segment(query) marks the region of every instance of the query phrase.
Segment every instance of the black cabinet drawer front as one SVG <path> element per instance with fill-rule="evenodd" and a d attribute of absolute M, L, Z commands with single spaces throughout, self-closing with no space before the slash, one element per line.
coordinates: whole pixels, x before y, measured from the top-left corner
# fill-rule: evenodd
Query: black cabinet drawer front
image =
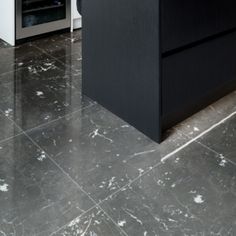
<path fill-rule="evenodd" d="M 230 90 L 235 89 L 236 75 L 236 32 L 199 45 L 190 49 L 185 50 L 163 59 L 162 97 L 162 103 L 163 117 L 167 116 L 172 117 L 178 111 L 182 111 L 199 105 L 203 100 L 207 101 L 216 96 L 216 92 L 220 92 L 217 98 L 229 91 L 222 91 L 231 84 Z M 182 117 L 179 119 L 183 119 L 186 117 Z"/>
<path fill-rule="evenodd" d="M 162 0 L 161 4 L 162 48 L 162 52 L 165 52 L 179 48 L 217 34 L 236 28 L 236 0 L 167 0 Z"/>

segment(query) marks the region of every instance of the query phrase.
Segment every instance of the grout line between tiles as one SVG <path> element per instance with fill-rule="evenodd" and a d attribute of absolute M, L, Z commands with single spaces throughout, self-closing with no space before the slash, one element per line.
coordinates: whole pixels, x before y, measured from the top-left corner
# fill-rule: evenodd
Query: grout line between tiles
<path fill-rule="evenodd" d="M 118 225 L 116 221 L 115 223 L 115 219 L 114 221 L 113 218 L 99 205 L 101 204 L 97 204 L 97 207 L 99 207 L 99 209 L 103 211 L 106 215 L 113 223 L 113 224 L 117 226 L 117 227 L 125 236 L 129 236 L 125 231 L 125 230 Z"/>
<path fill-rule="evenodd" d="M 67 65 L 59 59 L 66 57 L 66 55 L 62 57 L 57 58 L 51 55 L 46 51 L 37 46 L 33 45 L 31 46 L 33 47 L 40 51 L 41 52 L 42 52 L 53 59 L 60 63 L 62 65 L 66 67 L 67 67 Z M 79 72 L 71 67 L 70 68 L 74 73 L 78 73 Z M 78 61 L 82 61 L 82 57 L 78 59 Z M 71 55 L 75 55 L 78 53 L 71 53 L 73 54 L 69 54 Z"/>
<path fill-rule="evenodd" d="M 22 66 L 14 70 L 1 73 L 0 72 L 0 76 L 3 76 L 9 73 L 17 72 L 23 69 L 28 68 L 28 65 L 23 65 L 25 66 Z M 51 56 L 51 55 L 47 53 L 43 50 L 40 48 L 33 45 L 29 46 L 32 47 L 39 51 L 41 54 L 42 52 L 48 56 L 49 56 L 54 59 L 57 59 Z M 19 64 L 15 62 L 14 64 Z"/>
<path fill-rule="evenodd" d="M 64 58 L 62 57 L 57 58 L 51 55 L 46 51 L 37 46 L 33 45 L 31 46 L 35 48 L 38 50 L 39 50 L 45 54 L 58 62 L 64 66 L 67 66 L 65 63 L 60 60 L 60 58 Z M 73 70 L 74 72 L 78 72 L 72 68 L 70 69 Z M 77 53 L 72 54 L 74 53 L 70 54 L 70 55 L 74 55 Z M 82 60 L 82 56 L 81 58 L 78 59 L 81 60 Z"/>
<path fill-rule="evenodd" d="M 224 154 L 222 154 L 213 149 L 207 145 L 202 143 L 202 142 L 198 140 L 194 141 L 203 147 L 207 149 L 215 154 L 220 156 Z M 236 166 L 236 162 L 233 161 L 224 156 L 224 159 L 228 161 L 230 163 Z M 183 135 L 187 137 L 187 138 L 191 138 L 191 137 L 181 131 L 177 128 L 174 129 L 176 130 L 182 134 Z"/>
<path fill-rule="evenodd" d="M 57 118 L 45 123 L 35 127 L 25 130 L 23 131 L 28 132 L 29 132 L 37 128 L 40 128 L 46 125 L 57 121 L 66 117 L 74 114 L 75 113 L 87 108 L 91 107 L 97 103 L 93 103 L 93 104 L 87 106 L 81 109 L 76 110 L 67 114 L 63 116 L 61 116 Z M 61 64 L 65 66 L 66 66 L 63 62 L 59 60 L 55 57 L 51 55 L 44 50 L 34 45 L 31 45 L 31 47 L 32 47 L 38 50 L 38 51 L 42 52 L 53 59 L 57 61 Z M 3 72 L 5 73 L 0 74 L 0 76 L 13 72 L 22 70 L 23 69 L 28 67 L 26 66 L 13 71 Z M 6 117 L 3 111 L 0 109 L 0 110 L 3 114 L 5 118 Z M 22 128 L 17 125 L 20 129 L 20 130 L 24 130 Z M 74 70 L 73 69 L 73 68 L 71 69 L 75 72 L 78 72 Z M 74 83 L 72 81 L 72 83 L 74 87 Z M 11 120 L 15 124 L 16 124 L 15 122 Z M 10 137 L 12 138 L 15 136 Z M 81 58 L 80 58 L 81 60 L 83 59 Z M 7 118 L 9 119 L 8 116 Z M 2 142 L 1 140 L 0 143 Z"/>
<path fill-rule="evenodd" d="M 73 219 L 72 221 L 78 218 L 81 218 L 82 217 L 90 211 L 95 208 L 96 208 L 96 205 L 94 205 L 88 209 L 78 216 Z M 69 222 L 67 222 L 67 223 L 57 229 L 50 234 L 49 236 L 53 236 L 56 232 L 57 233 L 68 225 Z"/>
<path fill-rule="evenodd" d="M 224 154 L 219 153 L 210 147 L 206 145 L 199 141 L 197 141 L 198 144 L 204 147 L 210 151 L 220 156 Z M 224 156 L 224 159 L 230 163 L 236 166 L 236 163 L 233 161 Z"/>
<path fill-rule="evenodd" d="M 232 113 L 220 121 L 213 125 L 212 126 L 201 133 L 194 138 L 187 142 L 183 145 L 176 149 L 172 152 L 168 154 L 161 159 L 161 162 L 164 162 L 175 154 L 182 150 L 203 136 L 223 123 L 235 115 L 236 115 L 236 111 Z"/>
<path fill-rule="evenodd" d="M 163 163 L 159 162 L 158 163 L 154 165 L 155 166 L 149 168 L 149 169 L 145 171 L 141 174 L 130 181 L 126 184 L 120 188 L 118 189 L 114 192 L 98 203 L 98 205 L 100 205 L 106 201 L 106 200 L 110 199 L 115 195 L 121 191 L 126 189 L 129 186 L 138 180 L 142 177 L 149 173 L 155 168 L 162 164 Z"/>
<path fill-rule="evenodd" d="M 35 45 L 32 45 L 32 47 L 36 48 L 36 49 L 45 54 L 51 58 L 59 62 L 64 65 L 66 64 L 63 63 L 57 58 L 51 55 L 45 50 Z"/>
<path fill-rule="evenodd" d="M 16 137 L 17 137 L 23 134 L 23 131 L 20 129 L 21 132 L 20 133 L 13 136 L 11 136 L 5 139 L 1 140 L 0 139 L 0 144 L 4 143 L 5 142 L 15 138 Z"/>
<path fill-rule="evenodd" d="M 34 130 L 39 128 L 43 128 L 43 127 L 58 121 L 65 118 L 69 117 L 77 113 L 78 112 L 82 111 L 89 108 L 93 107 L 96 103 L 93 103 L 87 106 L 74 111 L 67 114 L 59 117 L 48 122 L 44 123 L 32 128 L 25 130 L 22 131 L 26 132 L 30 132 Z"/>
<path fill-rule="evenodd" d="M 13 122 L 15 126 L 16 125 L 20 130 L 20 133 L 14 136 L 12 136 L 6 139 L 7 140 L 15 137 L 19 135 L 23 134 L 23 132 L 30 132 L 36 129 L 41 128 L 50 124 L 58 121 L 62 119 L 66 118 L 75 114 L 78 112 L 79 112 L 92 107 L 98 103 L 95 102 L 89 105 L 74 111 L 59 117 L 55 119 L 49 121 L 45 123 L 39 125 L 35 127 L 24 130 L 19 126 L 11 119 L 9 117 L 5 116 L 5 113 L 0 108 L 0 113 L 2 113 L 4 117 Z M 4 140 L 0 140 L 0 143 L 5 141 L 5 138 Z"/>

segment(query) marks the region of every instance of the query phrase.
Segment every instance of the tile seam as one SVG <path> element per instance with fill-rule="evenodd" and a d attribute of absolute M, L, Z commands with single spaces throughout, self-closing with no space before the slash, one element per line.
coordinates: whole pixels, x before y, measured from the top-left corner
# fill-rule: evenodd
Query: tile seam
<path fill-rule="evenodd" d="M 43 128 L 45 126 L 50 125 L 50 124 L 58 121 L 67 117 L 72 116 L 78 112 L 85 110 L 94 106 L 97 103 L 93 103 L 89 105 L 80 109 L 76 110 L 65 115 L 59 117 L 48 122 L 44 123 L 41 124 L 35 127 L 24 130 L 11 119 L 5 115 L 3 111 L 0 108 L 0 112 L 4 115 L 3 116 L 9 120 L 15 124 L 13 125 L 16 125 L 21 131 L 21 133 L 16 135 L 17 136 L 23 133 L 24 132 L 30 132 L 36 130 L 34 129 Z M 12 138 L 14 137 L 16 136 L 12 136 Z M 0 143 L 2 142 L 1 140 Z"/>
<path fill-rule="evenodd" d="M 216 128 L 235 115 L 236 115 L 236 111 L 232 113 L 218 122 L 213 125 L 198 135 L 187 142 L 183 145 L 171 152 L 165 156 L 161 159 L 161 162 L 165 162 L 167 160 L 175 154 L 182 150 L 188 146 L 193 143 L 200 138 L 211 131 Z"/>

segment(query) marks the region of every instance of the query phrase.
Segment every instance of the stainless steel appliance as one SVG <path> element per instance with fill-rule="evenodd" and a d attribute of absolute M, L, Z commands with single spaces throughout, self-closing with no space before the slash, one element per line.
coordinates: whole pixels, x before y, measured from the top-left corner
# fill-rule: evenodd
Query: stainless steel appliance
<path fill-rule="evenodd" d="M 71 4 L 70 0 L 16 0 L 16 40 L 17 40 L 37 35 L 58 30 L 68 28 L 70 27 L 71 8 Z"/>

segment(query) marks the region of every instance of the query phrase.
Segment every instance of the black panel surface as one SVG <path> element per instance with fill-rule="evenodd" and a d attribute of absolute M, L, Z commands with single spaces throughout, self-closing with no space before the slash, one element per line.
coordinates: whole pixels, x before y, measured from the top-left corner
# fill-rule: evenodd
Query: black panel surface
<path fill-rule="evenodd" d="M 162 42 L 162 52 L 166 52 L 190 44 L 208 37 L 214 35 L 236 28 L 236 16 L 235 12 L 236 8 L 236 1 L 234 0 L 161 0 Z"/>
<path fill-rule="evenodd" d="M 222 96 L 226 92 L 235 89 L 236 77 L 236 32 L 232 33 L 183 51 L 170 56 L 163 59 L 162 97 L 163 118 L 169 120 L 164 122 L 165 123 L 171 125 L 178 121 L 187 117 L 194 109 L 194 107 L 199 108 L 203 105 L 207 105 L 211 101 L 219 97 L 217 95 Z"/>
<path fill-rule="evenodd" d="M 160 59 L 159 40 L 159 0 L 151 0 L 86 0 L 82 5 L 83 13 L 83 93 L 97 101 L 107 108 L 156 141 L 160 141 L 160 108 L 159 79 L 160 72 L 159 63 Z"/>
<path fill-rule="evenodd" d="M 95 100 L 114 113 L 154 140 L 161 141 L 161 132 L 177 122 L 222 96 L 236 87 L 236 0 L 164 0 L 160 2 L 156 0 L 85 0 L 83 6 L 83 93 Z"/>

